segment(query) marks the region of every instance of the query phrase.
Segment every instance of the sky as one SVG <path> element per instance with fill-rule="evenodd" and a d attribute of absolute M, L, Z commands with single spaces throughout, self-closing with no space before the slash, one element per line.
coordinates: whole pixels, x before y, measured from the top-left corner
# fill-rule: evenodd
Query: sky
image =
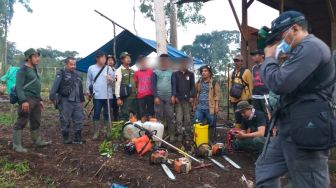
<path fill-rule="evenodd" d="M 94 12 L 94 8 L 103 13 L 113 20 L 134 33 L 133 22 L 133 0 L 30 0 L 33 13 L 28 13 L 19 3 L 15 7 L 15 13 L 9 31 L 8 40 L 16 43 L 18 49 L 24 51 L 31 47 L 36 48 L 50 46 L 54 49 L 63 51 L 67 50 L 79 52 L 79 57 L 84 57 L 103 45 L 113 38 L 113 27 L 111 23 Z M 178 46 L 180 49 L 183 45 L 192 44 L 195 36 L 204 33 L 208 33 L 217 30 L 238 30 L 234 17 L 227 0 L 214 0 L 204 4 L 201 13 L 206 19 L 206 24 L 188 24 L 186 28 L 178 27 Z M 248 10 L 248 25 L 259 28 L 265 25 L 270 26 L 271 21 L 278 16 L 278 11 L 266 6 L 258 1 L 255 1 Z M 136 0 L 136 17 L 135 24 L 139 36 L 153 40 L 156 38 L 155 33 L 155 24 L 143 16 L 138 9 L 140 0 Z M 236 10 L 241 21 L 241 1 L 237 0 L 233 0 Z M 117 27 L 117 34 L 123 30 Z"/>

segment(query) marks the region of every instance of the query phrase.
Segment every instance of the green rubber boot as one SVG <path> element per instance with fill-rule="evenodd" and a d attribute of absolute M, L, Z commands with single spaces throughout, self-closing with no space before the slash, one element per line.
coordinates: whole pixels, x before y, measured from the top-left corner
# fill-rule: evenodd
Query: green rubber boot
<path fill-rule="evenodd" d="M 40 131 L 41 130 L 37 129 L 33 131 L 31 131 L 31 133 L 32 139 L 35 145 L 39 147 L 43 147 L 51 144 L 49 143 L 51 142 L 46 142 L 42 140 L 40 135 Z"/>
<path fill-rule="evenodd" d="M 26 153 L 27 151 L 28 150 L 23 147 L 22 146 L 22 130 L 14 130 L 13 135 L 13 149 L 17 152 L 22 153 Z"/>
<path fill-rule="evenodd" d="M 93 138 L 93 140 L 97 140 L 99 136 L 99 125 L 100 125 L 99 121 L 94 121 L 93 124 L 93 130 L 94 132 L 92 140 Z"/>
<path fill-rule="evenodd" d="M 104 121 L 104 131 L 106 139 L 111 139 L 111 128 L 109 122 L 110 121 Z"/>

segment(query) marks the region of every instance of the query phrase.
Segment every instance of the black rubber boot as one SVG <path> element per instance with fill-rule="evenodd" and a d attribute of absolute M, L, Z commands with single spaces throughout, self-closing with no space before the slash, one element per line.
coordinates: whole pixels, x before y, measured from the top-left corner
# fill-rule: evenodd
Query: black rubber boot
<path fill-rule="evenodd" d="M 67 132 L 62 132 L 63 139 L 63 143 L 66 144 L 72 144 L 72 141 L 69 137 L 69 133 Z"/>
<path fill-rule="evenodd" d="M 85 142 L 86 141 L 82 139 L 81 132 L 80 130 L 79 130 L 75 132 L 75 138 L 73 142 L 75 144 L 84 144 Z"/>

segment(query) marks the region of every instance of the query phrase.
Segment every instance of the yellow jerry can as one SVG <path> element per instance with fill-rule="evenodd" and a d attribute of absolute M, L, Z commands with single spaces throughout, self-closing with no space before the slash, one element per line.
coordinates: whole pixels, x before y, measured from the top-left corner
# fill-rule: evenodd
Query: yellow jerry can
<path fill-rule="evenodd" d="M 201 123 L 196 123 L 192 126 L 194 127 L 194 142 L 195 142 L 197 147 L 199 147 L 199 145 L 204 144 L 208 144 L 208 129 L 209 125 L 204 125 Z"/>

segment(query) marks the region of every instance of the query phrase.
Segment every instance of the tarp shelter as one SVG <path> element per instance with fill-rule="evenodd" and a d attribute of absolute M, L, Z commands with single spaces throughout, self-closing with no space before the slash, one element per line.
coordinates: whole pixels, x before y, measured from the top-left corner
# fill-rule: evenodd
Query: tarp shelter
<path fill-rule="evenodd" d="M 112 54 L 113 50 L 114 40 L 116 40 L 116 50 L 117 64 L 120 64 L 118 56 L 121 52 L 126 51 L 131 54 L 132 64 L 135 64 L 136 59 L 139 55 L 143 55 L 147 56 L 151 53 L 156 51 L 156 45 L 157 45 L 156 41 L 151 40 L 139 37 L 135 35 L 127 30 L 124 30 L 113 39 L 108 42 L 104 45 L 86 57 L 77 62 L 77 70 L 83 72 L 87 72 L 89 66 L 95 63 L 95 56 L 96 52 L 101 50 L 107 54 Z M 181 52 L 169 45 L 167 46 L 168 55 L 173 58 L 182 58 L 189 57 L 185 53 Z M 194 64 L 198 65 L 203 63 L 202 61 L 194 58 Z"/>

